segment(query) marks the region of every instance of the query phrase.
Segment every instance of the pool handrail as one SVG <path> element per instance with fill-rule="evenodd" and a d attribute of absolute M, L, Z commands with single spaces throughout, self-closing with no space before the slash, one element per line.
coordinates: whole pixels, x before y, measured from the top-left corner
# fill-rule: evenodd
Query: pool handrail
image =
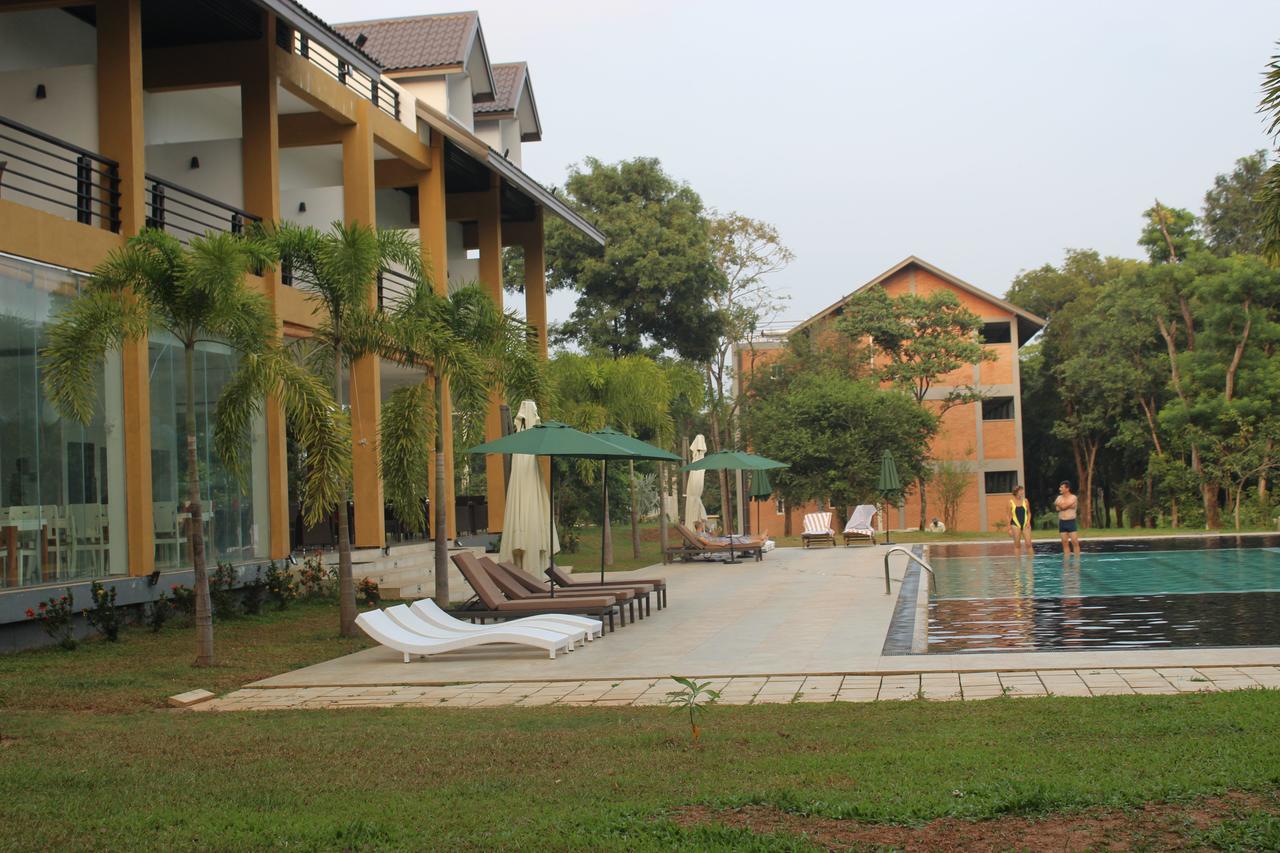
<path fill-rule="evenodd" d="M 916 563 L 929 573 L 930 581 L 935 580 L 935 573 L 933 568 L 923 559 L 919 557 L 906 547 L 898 545 L 889 548 L 884 554 L 885 595 L 889 595 L 891 591 L 890 584 L 890 573 L 889 560 L 891 555 L 896 552 L 905 554 L 910 560 Z"/>

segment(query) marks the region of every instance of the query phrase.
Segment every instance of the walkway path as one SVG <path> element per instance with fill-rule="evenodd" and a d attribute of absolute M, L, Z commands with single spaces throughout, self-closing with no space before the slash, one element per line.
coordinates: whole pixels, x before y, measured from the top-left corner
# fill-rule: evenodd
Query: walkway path
<path fill-rule="evenodd" d="M 1138 669 L 1083 669 L 947 673 L 929 672 L 900 675 L 766 676 L 711 679 L 713 688 L 722 691 L 719 703 L 735 705 L 804 702 L 863 702 L 893 700 L 975 700 L 1009 696 L 1084 696 L 1134 694 L 1167 694 L 1261 688 L 1280 689 L 1280 666 Z M 431 707 L 535 706 L 651 706 L 664 704 L 667 693 L 678 686 L 669 679 L 625 679 L 617 680 L 522 682 L 490 682 L 452 685 L 246 688 L 197 706 L 193 710 L 225 711 L 404 706 Z"/>

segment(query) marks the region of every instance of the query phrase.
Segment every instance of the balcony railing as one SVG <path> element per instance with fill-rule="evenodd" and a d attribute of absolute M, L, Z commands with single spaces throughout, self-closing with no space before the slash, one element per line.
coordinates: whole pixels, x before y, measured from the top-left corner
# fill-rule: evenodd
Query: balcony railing
<path fill-rule="evenodd" d="M 400 117 L 400 101 L 399 92 L 380 78 L 373 77 L 341 60 L 322 47 L 313 44 L 304 33 L 295 32 L 278 42 L 281 47 L 309 61 L 348 88 L 370 101 L 377 107 L 398 121 Z"/>
<path fill-rule="evenodd" d="M 9 197 L 34 207 L 86 224 L 98 224 L 115 232 L 120 229 L 120 184 L 118 164 L 112 160 L 0 115 L 0 198 Z"/>
<path fill-rule="evenodd" d="M 202 236 L 211 230 L 241 234 L 247 223 L 258 222 L 262 219 L 245 211 L 148 173 L 146 177 L 147 226 L 167 231 L 184 243 L 197 236 Z"/>
<path fill-rule="evenodd" d="M 383 270 L 378 273 L 377 284 L 377 305 L 380 310 L 384 309 L 387 299 L 394 301 L 405 294 L 411 292 L 415 286 L 414 278 L 395 270 Z"/>

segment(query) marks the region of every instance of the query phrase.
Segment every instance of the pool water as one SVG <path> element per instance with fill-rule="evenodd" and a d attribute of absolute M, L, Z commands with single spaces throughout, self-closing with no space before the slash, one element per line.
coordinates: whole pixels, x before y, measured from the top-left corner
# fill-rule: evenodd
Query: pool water
<path fill-rule="evenodd" d="M 936 653 L 1008 651 L 1280 645 L 1280 537 L 1231 537 L 1091 543 L 1091 549 L 1078 557 L 1044 551 L 1028 556 L 1014 556 L 1010 545 L 935 546 L 929 550 L 936 576 L 929 606 L 928 652 Z"/>

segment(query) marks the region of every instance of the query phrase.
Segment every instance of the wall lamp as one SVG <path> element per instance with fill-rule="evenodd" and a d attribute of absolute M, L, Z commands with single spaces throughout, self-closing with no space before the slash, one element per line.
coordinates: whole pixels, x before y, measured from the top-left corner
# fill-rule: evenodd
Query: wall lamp
<path fill-rule="evenodd" d="M 307 207 L 305 201 L 299 203 L 298 208 L 298 213 L 304 213 L 307 211 Z"/>
<path fill-rule="evenodd" d="M 298 562 L 296 557 L 291 551 L 286 557 L 287 564 L 291 566 L 297 566 Z"/>
<path fill-rule="evenodd" d="M 38 100 L 47 99 L 47 90 L 45 84 L 37 84 L 35 91 L 35 98 Z"/>
<path fill-rule="evenodd" d="M 157 585 L 160 578 L 161 573 L 158 569 L 149 574 L 147 581 L 148 587 L 153 587 Z"/>
<path fill-rule="evenodd" d="M 189 163 L 190 169 L 200 169 L 200 162 L 198 156 L 192 156 Z"/>

